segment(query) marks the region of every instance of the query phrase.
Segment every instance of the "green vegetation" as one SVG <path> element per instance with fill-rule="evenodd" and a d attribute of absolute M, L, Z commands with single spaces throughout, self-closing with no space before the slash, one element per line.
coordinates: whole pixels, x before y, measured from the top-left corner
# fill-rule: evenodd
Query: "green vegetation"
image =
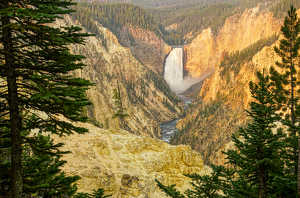
<path fill-rule="evenodd" d="M 152 14 L 151 14 L 144 9 L 139 6 L 131 4 L 125 3 L 108 4 L 106 3 L 98 3 L 82 2 L 84 3 L 79 3 L 72 8 L 78 11 L 71 14 L 77 20 L 85 27 L 91 32 L 97 35 L 101 35 L 97 29 L 96 22 L 111 30 L 119 39 L 120 37 L 120 32 L 124 26 L 129 25 L 138 27 L 154 32 L 157 36 L 162 38 L 170 45 L 177 45 L 182 44 L 182 40 L 179 34 L 175 32 L 167 32 L 160 24 L 156 22 Z"/>
<path fill-rule="evenodd" d="M 115 89 L 113 90 L 114 94 L 113 98 L 115 99 L 115 106 L 116 106 L 115 108 L 116 112 L 113 116 L 113 118 L 119 117 L 120 118 L 124 118 L 130 115 L 127 114 L 123 112 L 128 109 L 124 108 L 123 109 L 122 98 L 119 90 L 119 86 L 118 89 Z"/>
<path fill-rule="evenodd" d="M 224 58 L 221 62 L 220 67 L 224 68 L 223 69 L 221 73 L 221 75 L 225 76 L 229 76 L 230 72 L 233 71 L 235 76 L 238 74 L 243 64 L 252 60 L 253 56 L 258 52 L 262 50 L 265 46 L 270 46 L 279 39 L 279 35 L 274 35 L 272 36 L 268 38 L 262 39 L 258 41 L 252 45 L 246 48 L 241 51 L 239 51 L 229 54 L 225 52 L 225 54 Z"/>
<path fill-rule="evenodd" d="M 227 18 L 235 13 L 236 6 L 232 4 L 226 3 L 218 3 L 216 4 L 204 5 L 202 4 L 191 7 L 185 7 L 181 8 L 176 6 L 169 8 L 153 9 L 149 10 L 153 15 L 157 21 L 159 21 L 162 25 L 166 27 L 173 24 L 177 24 L 178 26 L 175 30 L 183 37 L 193 31 L 192 35 L 196 36 L 197 33 L 201 33 L 203 29 L 211 27 L 213 33 L 216 34 L 219 28 L 222 27 L 226 19 Z"/>
<path fill-rule="evenodd" d="M 161 7 L 168 7 L 176 5 L 184 5 L 192 3 L 207 3 L 210 1 L 208 0 L 131 0 L 130 2 L 134 4 L 139 5 L 146 8 Z M 219 1 L 215 1 L 213 2 L 217 2 Z"/>
<path fill-rule="evenodd" d="M 192 32 L 192 37 L 187 40 L 189 42 L 205 29 L 211 27 L 213 34 L 216 35 L 220 29 L 224 24 L 225 20 L 229 17 L 235 14 L 244 12 L 246 8 L 252 8 L 258 5 L 258 3 L 261 3 L 261 9 L 268 9 L 274 13 L 275 17 L 282 18 L 286 15 L 286 11 L 291 5 L 295 5 L 296 9 L 300 7 L 300 2 L 296 0 L 282 0 L 278 1 L 260 0 L 248 1 L 250 0 L 232 0 L 224 1 L 220 0 L 212 1 L 198 0 L 200 1 L 193 1 L 185 3 L 169 3 L 168 6 L 164 6 L 157 8 L 147 8 L 148 11 L 153 14 L 155 20 L 162 24 L 165 27 L 175 24 L 178 26 L 172 32 L 178 32 L 181 36 L 183 38 Z M 143 5 L 141 2 L 139 5 Z"/>
<path fill-rule="evenodd" d="M 178 24 L 174 31 L 178 32 L 183 38 L 192 32 L 192 37 L 188 40 L 188 42 L 197 36 L 197 34 L 201 33 L 203 29 L 208 29 L 206 28 L 211 27 L 213 34 L 217 34 L 220 29 L 224 24 L 226 19 L 231 16 L 235 14 L 244 12 L 246 8 L 252 8 L 258 5 L 258 3 L 265 3 L 269 0 L 257 0 L 253 1 L 245 0 L 231 0 L 227 1 L 201 1 L 182 4 L 178 4 L 171 6 L 159 8 L 151 8 L 147 10 L 153 14 L 154 18 L 159 22 L 165 27 L 169 26 L 173 24 Z M 267 7 L 272 6 L 275 2 L 268 2 Z"/>
<path fill-rule="evenodd" d="M 120 122 L 120 127 L 124 129 L 125 123 L 125 118 L 130 116 L 126 113 L 124 112 L 128 109 L 123 107 L 122 99 L 120 91 L 119 84 L 118 85 L 117 89 L 115 89 L 113 90 L 114 94 L 113 99 L 115 100 L 114 102 L 115 106 L 114 108 L 116 113 L 113 116 L 113 118 L 119 118 Z"/>
<path fill-rule="evenodd" d="M 275 90 L 271 88 L 273 85 L 270 80 L 270 77 L 258 72 L 257 75 L 259 82 L 255 84 L 251 82 L 250 85 L 251 93 L 254 101 L 250 103 L 250 110 L 246 112 L 252 118 L 252 122 L 248 124 L 245 128 L 240 128 L 237 137 L 233 134 L 231 139 L 234 143 L 234 150 L 230 149 L 225 153 L 229 169 L 222 166 L 213 166 L 213 172 L 211 176 L 201 176 L 197 174 L 185 175 L 192 178 L 193 188 L 186 191 L 185 193 L 188 198 L 197 197 L 257 197 L 264 198 L 276 196 L 277 197 L 296 197 L 296 178 L 290 170 L 289 165 L 291 161 L 286 153 L 288 148 L 286 143 L 287 139 L 285 134 L 283 134 L 282 129 L 278 129 L 276 133 L 273 133 L 272 128 L 274 128 L 276 121 L 280 120 L 280 116 L 275 113 L 277 109 L 275 98 Z M 159 187 L 168 195 L 172 197 L 186 197 L 175 190 L 175 185 L 169 186 L 164 186 L 161 182 L 157 181 Z"/>
<path fill-rule="evenodd" d="M 153 82 L 156 89 L 157 89 L 164 93 L 164 95 L 174 104 L 172 105 L 176 105 L 181 102 L 182 102 L 182 100 L 178 98 L 176 94 L 173 92 L 171 90 L 167 84 L 164 80 L 164 79 L 159 76 L 159 75 L 154 72 L 150 70 L 148 70 L 146 74 L 146 79 Z M 166 106 L 168 106 L 167 103 Z"/>
<path fill-rule="evenodd" d="M 63 15 L 74 11 L 68 8 L 76 3 L 69 1 L 54 0 L 50 1 L 33 0 L 23 1 L 5 0 L 0 2 L 0 77 L 1 81 L 0 102 L 0 163 L 0 191 L 1 197 L 11 197 L 15 198 L 40 196 L 45 197 L 70 197 L 76 193 L 77 188 L 75 182 L 81 177 L 77 176 L 68 177 L 61 169 L 66 162 L 60 159 L 63 154 L 68 153 L 60 151 L 62 143 L 55 144 L 52 138 L 44 133 L 56 134 L 62 136 L 78 133 L 82 134 L 88 132 L 87 129 L 73 125 L 74 122 L 87 122 L 88 118 L 83 113 L 86 106 L 91 104 L 86 97 L 86 91 L 92 84 L 87 80 L 80 78 L 76 78 L 70 75 L 74 70 L 81 69 L 85 66 L 82 62 L 84 56 L 71 54 L 68 45 L 73 44 L 84 44 L 84 38 L 92 35 L 85 33 L 80 33 L 81 29 L 75 26 L 55 28 L 45 24 L 50 24 Z M 67 121 L 61 120 L 58 115 L 64 116 Z"/>
<path fill-rule="evenodd" d="M 179 140 L 178 139 L 182 138 L 184 134 L 192 129 L 198 129 L 200 124 L 202 121 L 203 120 L 208 119 L 209 116 L 213 115 L 219 111 L 223 106 L 224 105 L 222 101 L 213 101 L 210 105 L 206 105 L 202 104 L 202 100 L 199 98 L 195 98 L 193 102 L 194 103 L 189 104 L 189 109 L 199 108 L 198 105 L 201 106 L 202 106 L 200 111 L 194 119 L 187 121 L 189 122 L 182 127 L 182 128 L 175 132 L 173 137 L 171 138 L 170 143 L 173 144 L 177 142 Z M 186 140 L 185 143 L 193 144 L 194 145 L 198 139 L 191 138 L 188 143 Z M 199 131 L 199 135 L 203 134 L 203 132 L 201 131 Z M 198 104 L 196 107 L 195 104 Z"/>
<path fill-rule="evenodd" d="M 284 155 L 286 146 L 285 141 L 285 136 L 280 128 L 275 134 L 272 130 L 275 126 L 275 122 L 281 118 L 275 113 L 277 109 L 275 99 L 275 93 L 272 87 L 269 76 L 266 76 L 258 72 L 256 77 L 260 80 L 256 85 L 251 81 L 250 86 L 251 93 L 254 101 L 250 103 L 250 110 L 247 112 L 252 121 L 244 128 L 239 128 L 239 139 L 235 135 L 231 135 L 236 149 L 227 151 L 226 154 L 227 163 L 234 166 L 236 168 L 227 176 L 235 178 L 230 180 L 229 181 L 232 189 L 228 191 L 228 194 L 234 197 L 244 196 L 246 189 L 249 196 L 256 197 L 254 196 L 265 198 L 276 194 L 280 197 L 295 197 L 295 185 L 287 186 L 284 188 L 289 192 L 289 196 L 282 196 L 286 192 L 281 192 L 277 185 L 286 185 L 278 183 L 279 178 L 284 178 L 289 175 L 285 162 L 287 162 Z"/>
<path fill-rule="evenodd" d="M 224 198 L 228 196 L 219 195 L 220 187 L 225 182 L 221 180 L 221 177 L 225 174 L 221 173 L 225 170 L 223 166 L 212 166 L 213 170 L 212 176 L 208 175 L 201 176 L 197 174 L 191 174 L 184 175 L 192 179 L 192 184 L 194 188 L 194 190 L 189 189 L 184 193 L 190 198 L 195 198 L 193 197 L 202 198 Z M 156 179 L 157 184 L 159 188 L 165 192 L 168 196 L 175 198 L 185 198 L 185 196 L 180 193 L 180 192 L 176 190 L 175 185 L 168 186 L 164 186 L 161 182 Z"/>
<path fill-rule="evenodd" d="M 296 9 L 292 5 L 291 8 L 288 12 L 288 14 L 285 18 L 284 23 L 281 29 L 282 34 L 285 38 L 280 40 L 280 45 L 274 47 L 275 52 L 281 57 L 281 61 L 276 61 L 277 68 L 272 67 L 270 70 L 271 76 L 275 87 L 276 95 L 276 101 L 281 105 L 278 105 L 278 109 L 284 114 L 283 123 L 288 127 L 289 135 L 289 159 L 293 162 L 288 165 L 294 172 L 294 176 L 297 177 L 298 175 L 298 182 L 297 193 L 300 197 L 300 172 L 298 172 L 300 165 L 300 161 L 297 159 L 300 159 L 299 151 L 299 136 L 297 135 L 298 125 L 298 121 L 300 116 L 299 107 L 299 103 L 300 99 L 298 94 L 300 91 L 300 77 L 298 74 L 297 69 L 299 69 L 299 60 L 300 38 L 300 21 L 297 16 Z"/>
<path fill-rule="evenodd" d="M 288 10 L 292 4 L 296 9 L 299 9 L 300 7 L 300 2 L 297 0 L 283 0 L 279 1 L 269 10 L 273 12 L 275 17 L 280 18 L 282 18 L 286 16 L 286 10 Z"/>
<path fill-rule="evenodd" d="M 103 189 L 101 188 L 97 189 L 99 190 L 94 190 L 92 194 L 86 193 L 79 193 L 75 195 L 75 198 L 106 198 L 112 196 L 110 195 L 106 195 L 106 196 L 104 195 L 105 193 Z"/>
<path fill-rule="evenodd" d="M 274 1 L 273 2 L 269 0 L 250 0 L 252 1 L 246 0 L 242 0 L 239 4 L 239 9 L 243 12 L 246 8 L 250 9 L 248 8 L 252 8 L 256 6 L 260 3 L 261 4 L 268 2 L 269 2 L 273 3 Z"/>
<path fill-rule="evenodd" d="M 67 177 L 61 169 L 61 167 L 67 162 L 60 160 L 62 155 L 70 152 L 62 152 L 59 150 L 62 145 L 62 143 L 54 144 L 53 139 L 49 136 L 38 134 L 29 138 L 27 133 L 23 133 L 22 135 L 27 137 L 27 143 L 22 144 L 23 154 L 22 152 L 23 180 L 23 195 L 29 196 L 34 195 L 46 197 L 67 195 L 70 196 L 76 192 L 77 188 L 75 182 L 81 177 L 77 176 Z M 11 180 L 12 171 L 11 166 L 11 161 L 8 160 L 11 156 L 10 152 L 11 148 L 8 138 L 1 138 L 1 195 L 5 197 L 7 196 L 11 196 L 12 189 Z M 8 128 L 2 128 L 2 131 L 8 131 Z"/>
<path fill-rule="evenodd" d="M 216 0 L 212 1 L 206 0 L 188 0 L 184 1 L 174 0 L 164 1 L 156 0 L 134 0 L 129 3 L 115 3 L 123 1 L 109 1 L 110 5 L 107 0 L 100 3 L 91 3 L 87 2 L 79 3 L 74 9 L 79 11 L 72 14 L 78 20 L 90 31 L 95 34 L 98 32 L 96 26 L 95 21 L 108 28 L 120 39 L 120 31 L 124 26 L 128 24 L 146 29 L 155 32 L 156 35 L 164 39 L 164 41 L 170 45 L 178 45 L 183 43 L 184 39 L 189 42 L 205 29 L 211 27 L 213 34 L 217 34 L 227 18 L 235 14 L 244 12 L 246 8 L 252 8 L 256 6 L 260 3 L 262 4 L 261 9 L 269 8 L 277 18 L 283 18 L 287 9 L 292 4 L 300 8 L 300 2 L 296 0 L 283 0 L 279 1 L 257 0 L 252 1 L 246 0 Z M 172 30 L 165 31 L 165 27 L 169 26 L 174 24 L 177 26 Z M 147 11 L 141 7 L 147 8 Z M 188 37 L 185 36 L 191 33 Z"/>

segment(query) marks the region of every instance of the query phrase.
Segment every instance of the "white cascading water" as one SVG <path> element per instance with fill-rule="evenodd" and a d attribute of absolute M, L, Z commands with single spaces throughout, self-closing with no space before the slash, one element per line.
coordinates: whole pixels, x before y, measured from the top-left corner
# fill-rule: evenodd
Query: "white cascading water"
<path fill-rule="evenodd" d="M 168 56 L 165 63 L 164 72 L 164 78 L 169 85 L 172 91 L 177 92 L 177 93 L 181 91 L 180 89 L 182 81 L 183 81 L 183 48 L 173 48 L 173 49 Z"/>

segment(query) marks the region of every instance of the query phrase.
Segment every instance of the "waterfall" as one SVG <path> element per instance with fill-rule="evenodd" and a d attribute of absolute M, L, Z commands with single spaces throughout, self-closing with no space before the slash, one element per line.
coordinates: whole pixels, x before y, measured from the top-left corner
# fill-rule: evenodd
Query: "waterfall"
<path fill-rule="evenodd" d="M 164 78 L 169 85 L 172 91 L 177 92 L 182 91 L 181 89 L 180 91 L 181 84 L 183 81 L 183 48 L 181 47 L 179 48 L 173 48 L 173 49 L 168 56 L 165 63 L 164 72 Z"/>

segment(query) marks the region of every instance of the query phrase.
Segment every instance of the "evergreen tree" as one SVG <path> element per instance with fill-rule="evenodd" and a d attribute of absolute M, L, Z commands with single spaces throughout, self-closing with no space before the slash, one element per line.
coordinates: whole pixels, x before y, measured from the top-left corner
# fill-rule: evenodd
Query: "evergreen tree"
<path fill-rule="evenodd" d="M 269 76 L 265 77 L 260 73 L 258 71 L 257 76 L 259 80 L 258 84 L 250 83 L 251 94 L 254 101 L 250 103 L 250 110 L 246 112 L 251 117 L 252 123 L 249 123 L 246 128 L 240 128 L 238 137 L 233 134 L 232 139 L 236 148 L 235 150 L 228 150 L 225 154 L 227 155 L 228 163 L 236 168 L 234 172 L 235 175 L 234 179 L 230 179 L 233 188 L 228 193 L 234 197 L 247 197 L 252 194 L 252 197 L 266 198 L 277 193 L 276 186 L 273 185 L 275 178 L 283 176 L 284 170 L 284 162 L 283 155 L 286 146 L 282 139 L 285 137 L 280 129 L 274 134 L 271 129 L 275 127 L 275 122 L 279 120 L 279 116 L 275 114 L 276 109 L 276 105 L 274 97 L 274 93 L 270 91 L 272 85 L 269 81 Z M 244 193 L 247 188 L 248 195 Z"/>
<path fill-rule="evenodd" d="M 284 37 L 284 39 L 280 40 L 280 46 L 274 48 L 275 52 L 281 57 L 281 62 L 276 61 L 276 66 L 284 72 L 282 73 L 278 71 L 272 67 L 270 71 L 273 80 L 276 88 L 276 98 L 279 105 L 279 109 L 283 112 L 284 116 L 283 123 L 289 127 L 290 134 L 289 141 L 289 146 L 291 149 L 287 156 L 289 159 L 290 157 L 292 163 L 286 164 L 292 169 L 294 169 L 294 173 L 298 178 L 298 196 L 300 196 L 300 163 L 297 161 L 300 160 L 300 155 L 297 153 L 300 152 L 298 144 L 299 140 L 299 134 L 296 133 L 296 121 L 299 117 L 300 111 L 296 111 L 297 106 L 299 106 L 299 98 L 296 93 L 300 91 L 299 86 L 300 83 L 296 68 L 298 59 L 300 43 L 300 22 L 297 16 L 296 9 L 292 6 L 291 6 L 287 16 L 285 18 L 284 23 L 281 29 L 282 34 Z"/>
<path fill-rule="evenodd" d="M 69 0 L 29 0 L 25 1 L 13 0 L 1 0 L 0 5 L 0 78 L 4 80 L 1 83 L 1 103 L 0 108 L 1 126 L 7 127 L 8 131 L 1 131 L 1 137 L 5 136 L 10 143 L 12 198 L 22 197 L 23 191 L 23 181 L 22 144 L 29 141 L 28 136 L 22 136 L 20 132 L 38 128 L 40 133 L 49 132 L 61 135 L 70 134 L 74 132 L 81 133 L 87 132 L 87 129 L 76 127 L 70 122 L 60 120 L 57 115 L 62 115 L 70 121 L 87 121 L 87 117 L 81 115 L 84 106 L 92 104 L 87 99 L 85 93 L 91 83 L 84 79 L 72 77 L 69 72 L 84 67 L 81 61 L 84 57 L 80 55 L 71 55 L 67 46 L 70 44 L 82 44 L 85 37 L 90 35 L 83 33 L 77 33 L 82 29 L 77 27 L 64 27 L 56 28 L 49 25 L 64 15 L 74 11 L 67 7 L 76 4 Z M 38 141 L 32 141 L 30 146 L 39 145 Z"/>
<path fill-rule="evenodd" d="M 104 190 L 101 188 L 97 189 L 99 190 L 94 190 L 92 194 L 86 193 L 79 193 L 75 195 L 75 198 L 106 198 L 112 196 L 110 195 L 104 195 Z"/>
<path fill-rule="evenodd" d="M 123 128 L 123 130 L 125 126 L 125 122 L 124 118 L 130 116 L 126 113 L 125 112 L 127 109 L 123 107 L 122 98 L 120 92 L 119 83 L 117 89 L 115 89 L 113 90 L 114 94 L 113 98 L 115 99 L 115 109 L 116 113 L 113 116 L 113 118 L 117 118 L 118 117 L 120 121 L 121 128 Z"/>
<path fill-rule="evenodd" d="M 68 177 L 59 169 L 67 162 L 60 160 L 61 155 L 69 152 L 62 152 L 58 149 L 64 144 L 59 143 L 54 145 L 53 139 L 51 139 L 49 135 L 45 136 L 38 134 L 29 138 L 32 139 L 28 142 L 39 142 L 34 147 L 30 147 L 30 144 L 23 144 L 22 147 L 23 152 L 22 156 L 23 162 L 23 196 L 27 196 L 36 195 L 45 197 L 58 196 L 65 196 L 63 195 L 72 196 L 77 191 L 76 184 L 72 184 L 81 177 L 77 176 Z M 10 176 L 12 172 L 11 167 L 11 161 L 7 159 L 2 159 L 1 164 L 1 169 L 5 170 L 1 176 L 2 180 L 1 185 L 2 186 L 1 195 L 6 196 L 10 196 L 12 191 L 11 180 Z M 2 147 L 1 146 L 1 150 L 6 148 Z"/>
<path fill-rule="evenodd" d="M 36 143 L 37 141 L 39 145 L 33 148 L 25 145 L 23 155 L 23 159 L 25 159 L 23 163 L 23 178 L 24 194 L 29 195 L 35 194 L 41 196 L 45 198 L 49 197 L 70 196 L 74 195 L 77 189 L 77 188 L 74 182 L 81 178 L 78 176 L 66 176 L 64 172 L 60 168 L 67 162 L 60 159 L 63 154 L 70 153 L 68 152 L 62 152 L 58 149 L 64 144 L 59 143 L 54 145 L 53 139 L 48 136 L 44 136 L 39 134 L 32 137 Z"/>
<path fill-rule="evenodd" d="M 201 176 L 197 174 L 192 174 L 184 175 L 192 179 L 191 183 L 193 187 L 193 189 L 189 189 L 184 193 L 186 194 L 188 198 L 222 198 L 229 197 L 226 195 L 221 195 L 220 193 L 224 188 L 228 188 L 228 183 L 224 180 L 225 178 L 224 172 L 226 172 L 225 168 L 222 166 L 216 166 L 212 165 L 213 171 L 211 175 L 205 175 Z M 158 187 L 162 190 L 169 196 L 175 198 L 185 198 L 184 194 L 183 196 L 179 191 L 177 191 L 175 187 L 176 185 L 174 184 L 170 186 L 164 186 L 160 181 L 156 180 Z"/>

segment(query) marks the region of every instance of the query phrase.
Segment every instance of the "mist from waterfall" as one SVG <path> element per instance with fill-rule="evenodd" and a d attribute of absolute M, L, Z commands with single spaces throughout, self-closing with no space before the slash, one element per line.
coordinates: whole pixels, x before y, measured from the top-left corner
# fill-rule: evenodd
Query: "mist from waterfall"
<path fill-rule="evenodd" d="M 187 89 L 192 85 L 200 81 L 202 79 L 197 79 L 189 77 L 183 77 L 184 68 L 183 61 L 183 47 L 174 47 L 172 51 L 169 54 L 165 62 L 164 73 L 164 78 L 170 87 L 173 92 L 177 93 L 181 93 Z"/>

